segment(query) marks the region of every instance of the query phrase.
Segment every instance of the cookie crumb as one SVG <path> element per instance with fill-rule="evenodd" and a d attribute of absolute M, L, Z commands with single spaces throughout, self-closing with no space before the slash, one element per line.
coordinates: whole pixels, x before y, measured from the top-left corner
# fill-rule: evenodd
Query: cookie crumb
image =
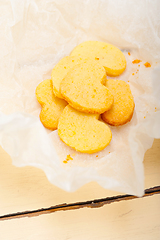
<path fill-rule="evenodd" d="M 66 160 L 69 161 L 69 160 L 73 160 L 73 158 L 69 155 L 71 154 L 67 155 L 67 156 Z"/>
<path fill-rule="evenodd" d="M 146 68 L 151 67 L 151 64 L 148 62 L 147 61 L 144 65 Z"/>
<path fill-rule="evenodd" d="M 134 75 L 134 73 L 131 74 Z"/>
<path fill-rule="evenodd" d="M 131 62 L 134 64 L 137 64 L 143 61 L 136 59 L 135 60 Z"/>
<path fill-rule="evenodd" d="M 128 54 L 129 55 L 131 55 L 129 51 Z"/>
<path fill-rule="evenodd" d="M 73 160 L 73 158 L 69 155 L 71 154 L 67 155 L 66 160 L 63 161 L 63 163 L 68 163 L 69 160 Z"/>
<path fill-rule="evenodd" d="M 95 156 L 98 157 L 98 155 Z"/>

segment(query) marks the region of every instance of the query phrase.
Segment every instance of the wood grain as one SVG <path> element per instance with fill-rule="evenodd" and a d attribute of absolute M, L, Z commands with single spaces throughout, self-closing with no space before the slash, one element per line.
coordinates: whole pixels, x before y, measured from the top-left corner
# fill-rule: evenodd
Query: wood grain
<path fill-rule="evenodd" d="M 63 211 L 72 210 L 78 209 L 86 207 L 93 208 L 98 208 L 104 206 L 104 205 L 122 201 L 127 200 L 139 199 L 138 198 L 138 197 L 130 195 L 118 195 L 116 196 L 115 196 L 99 199 L 92 200 L 83 202 L 79 202 L 67 204 L 62 204 L 47 208 L 43 208 L 30 211 L 26 211 L 8 214 L 0 216 L 0 221 L 4 220 L 8 220 L 16 218 L 31 217 L 39 216 L 39 215 L 51 213 L 59 211 Z M 142 198 L 152 196 L 158 194 L 160 194 L 160 186 L 158 186 L 148 189 L 145 190 L 145 193 Z"/>
<path fill-rule="evenodd" d="M 4 221 L 0 221 L 0 239 L 7 240 L 17 240 L 21 239 L 26 240 L 89 240 L 129 240 L 160 240 L 160 212 L 159 208 L 160 204 L 160 195 L 154 195 L 152 196 L 133 200 L 123 201 L 105 205 L 99 208 L 83 208 L 75 210 L 64 211 L 60 211 L 44 215 L 33 217 L 20 218 Z"/>

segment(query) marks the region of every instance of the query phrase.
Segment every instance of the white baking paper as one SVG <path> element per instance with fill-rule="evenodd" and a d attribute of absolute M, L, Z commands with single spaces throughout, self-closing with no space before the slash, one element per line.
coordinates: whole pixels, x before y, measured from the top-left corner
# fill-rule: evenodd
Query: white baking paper
<path fill-rule="evenodd" d="M 14 165 L 19 167 L 30 165 L 43 169 L 51 183 L 67 191 L 74 191 L 83 185 L 91 181 L 95 181 L 105 188 L 125 193 L 142 196 L 144 192 L 144 182 L 143 159 L 145 151 L 152 146 L 153 138 L 160 138 L 160 13 L 160 1 L 147 1 L 94 0 L 75 0 L 9 0 L 0 2 L 0 10 L 1 14 L 0 21 L 0 144 L 11 157 Z M 58 136 L 56 131 L 51 132 L 45 129 L 39 120 L 40 106 L 35 97 L 35 89 L 40 82 L 51 77 L 51 71 L 54 66 L 62 57 L 67 56 L 76 45 L 87 40 L 97 40 L 112 43 L 123 51 L 127 60 L 127 69 L 119 78 L 129 83 L 135 100 L 135 110 L 131 122 L 119 127 L 111 127 L 113 137 L 111 143 L 103 151 L 93 154 L 85 154 L 79 153 L 62 143 Z M 73 158 L 67 164 L 63 163 L 68 154 Z M 136 59 L 142 60 L 138 65 L 131 62 Z M 149 62 L 152 66 L 146 69 L 144 62 Z"/>

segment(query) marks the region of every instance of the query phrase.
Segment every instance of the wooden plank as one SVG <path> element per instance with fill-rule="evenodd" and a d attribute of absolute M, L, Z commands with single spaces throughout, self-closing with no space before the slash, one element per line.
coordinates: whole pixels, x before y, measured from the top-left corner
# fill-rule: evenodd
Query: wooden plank
<path fill-rule="evenodd" d="M 106 190 L 101 187 L 96 183 L 91 183 L 87 184 L 74 193 L 68 193 L 56 187 L 49 183 L 45 175 L 41 170 L 31 167 L 27 167 L 19 168 L 15 167 L 11 164 L 11 160 L 9 156 L 0 148 L 0 191 L 1 195 L 0 202 L 0 215 L 4 215 L 10 213 L 33 210 L 42 208 L 47 208 L 59 204 L 79 202 L 97 199 L 115 195 L 120 194 L 115 192 Z M 160 155 L 160 140 L 155 140 L 152 148 L 146 153 L 144 162 L 145 168 L 146 184 L 146 188 L 152 187 L 156 185 L 160 185 L 160 161 L 159 163 Z"/>
<path fill-rule="evenodd" d="M 76 210 L 64 211 L 57 212 L 30 218 L 29 217 L 9 220 L 0 221 L 0 239 L 7 240 L 16 240 L 20 239 L 27 240 L 65 240 L 83 240 L 81 239 L 90 240 L 90 239 L 95 240 L 99 239 L 104 240 L 108 239 L 113 240 L 152 240 L 160 240 L 160 195 L 155 195 L 151 197 L 141 198 L 132 200 L 124 201 L 103 206 L 103 207 L 93 209 L 89 208 L 84 208 Z"/>
<path fill-rule="evenodd" d="M 152 148 L 147 151 L 144 158 L 144 164 L 145 182 L 145 188 L 154 187 L 152 186 L 160 185 L 160 139 L 155 139 L 153 144 Z"/>
<path fill-rule="evenodd" d="M 104 206 L 104 205 L 122 201 L 126 200 L 130 200 L 138 198 L 138 197 L 131 195 L 119 195 L 115 196 L 104 198 L 86 201 L 84 202 L 80 202 L 65 204 L 61 204 L 49 207 L 50 208 L 44 208 L 28 211 L 19 212 L 6 214 L 7 215 L 1 215 L 0 217 L 0 221 L 18 218 L 27 217 L 39 216 L 39 215 L 51 213 L 59 211 L 63 211 L 72 210 L 78 209 L 86 207 L 93 208 L 98 208 Z M 160 194 L 160 186 L 155 187 L 151 188 L 145 190 L 145 193 L 142 198 L 148 197 L 152 196 L 156 194 Z"/>

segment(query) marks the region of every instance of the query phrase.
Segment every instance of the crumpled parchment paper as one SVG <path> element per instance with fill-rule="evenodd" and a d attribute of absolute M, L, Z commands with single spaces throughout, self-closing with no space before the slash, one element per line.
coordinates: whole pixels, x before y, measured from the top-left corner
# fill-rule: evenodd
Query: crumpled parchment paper
<path fill-rule="evenodd" d="M 160 1 L 144 1 L 96 0 L 92 1 L 54 0 L 10 0 L 0 2 L 1 17 L 0 22 L 0 144 L 11 157 L 14 165 L 19 167 L 29 165 L 43 169 L 51 183 L 67 191 L 74 191 L 86 183 L 95 181 L 105 188 L 139 196 L 143 195 L 144 187 L 143 157 L 146 150 L 151 147 L 154 138 L 160 138 L 160 17 L 159 13 L 160 7 Z M 113 137 L 109 146 L 102 151 L 95 154 L 83 154 L 75 151 L 60 141 L 56 131 L 51 132 L 45 129 L 39 120 L 40 106 L 35 97 L 36 86 L 42 81 L 50 77 L 52 68 L 62 57 L 67 56 L 76 45 L 87 40 L 99 40 L 114 44 L 124 52 L 127 60 L 127 70 L 120 76 L 116 78 L 129 82 L 135 101 L 135 110 L 131 122 L 119 127 L 111 127 Z M 63 163 L 69 153 L 72 158 L 67 164 Z M 131 63 L 136 59 L 141 59 L 140 65 Z M 145 68 L 144 63 L 149 62 L 152 68 Z"/>

